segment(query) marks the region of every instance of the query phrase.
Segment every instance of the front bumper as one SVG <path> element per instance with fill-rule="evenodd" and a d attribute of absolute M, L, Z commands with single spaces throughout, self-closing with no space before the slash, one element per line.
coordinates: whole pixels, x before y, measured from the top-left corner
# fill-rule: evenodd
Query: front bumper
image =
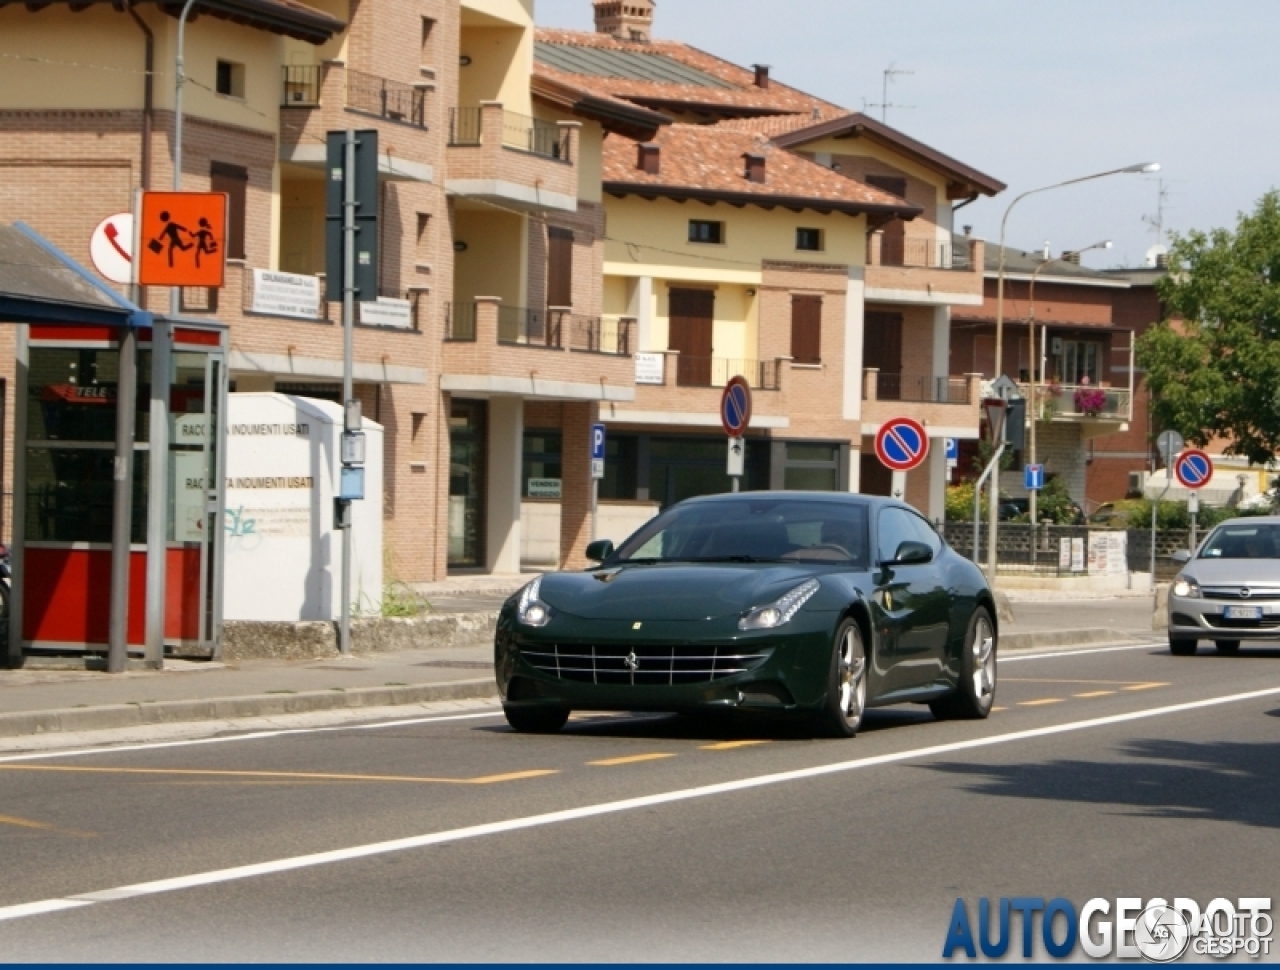
<path fill-rule="evenodd" d="M 1197 597 L 1179 597 L 1170 592 L 1168 611 L 1170 636 L 1188 639 L 1219 640 L 1280 640 L 1280 599 L 1242 599 L 1228 600 Z M 1229 609 L 1246 610 L 1257 616 L 1235 617 L 1229 616 Z"/>
<path fill-rule="evenodd" d="M 837 613 L 802 613 L 778 631 L 738 632 L 736 617 L 699 621 L 647 621 L 639 632 L 626 622 L 558 616 L 546 627 L 536 631 L 517 626 L 505 609 L 495 635 L 495 673 L 500 694 L 507 705 L 559 704 L 573 709 L 669 712 L 735 708 L 784 712 L 817 708 L 825 696 Z"/>

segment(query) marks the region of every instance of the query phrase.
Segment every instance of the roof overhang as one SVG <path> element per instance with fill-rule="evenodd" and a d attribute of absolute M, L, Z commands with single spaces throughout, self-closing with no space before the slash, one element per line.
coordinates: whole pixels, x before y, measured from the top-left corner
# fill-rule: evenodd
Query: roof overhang
<path fill-rule="evenodd" d="M 774 105 L 742 105 L 717 102 L 701 102 L 683 98 L 667 98 L 619 93 L 615 96 L 655 110 L 664 109 L 678 113 L 689 113 L 732 118 L 768 117 L 795 113 Z"/>
<path fill-rule="evenodd" d="M 657 112 L 612 98 L 597 96 L 536 75 L 530 80 L 534 99 L 600 124 L 606 130 L 640 141 L 647 141 L 655 137 L 659 128 L 672 123 L 670 118 Z"/>
<path fill-rule="evenodd" d="M 321 11 L 294 0 L 197 0 L 188 19 L 195 20 L 198 15 L 204 14 L 253 28 L 279 34 L 317 45 L 326 42 L 347 28 L 343 22 Z M 0 0 L 0 7 L 21 4 L 32 11 L 63 4 L 75 13 L 92 7 L 109 5 L 114 9 L 122 9 L 121 0 Z M 135 0 L 135 2 L 154 4 L 170 16 L 179 17 L 183 6 L 182 0 Z"/>
<path fill-rule="evenodd" d="M 911 158 L 918 163 L 947 177 L 949 198 L 966 198 L 978 195 L 994 196 L 1008 188 L 1005 184 L 861 113 L 853 113 L 824 122 L 775 136 L 771 140 L 780 147 L 792 148 L 823 138 L 866 138 Z"/>
<path fill-rule="evenodd" d="M 663 198 L 679 201 L 699 201 L 710 204 L 724 203 L 738 207 L 750 205 L 767 209 L 784 208 L 796 211 L 811 210 L 821 213 L 840 212 L 851 215 L 881 216 L 885 219 L 900 218 L 908 221 L 923 213 L 922 207 L 906 204 L 890 205 L 777 194 L 741 192 L 611 181 L 605 181 L 602 186 L 604 192 L 615 197 L 636 196 L 651 200 Z"/>

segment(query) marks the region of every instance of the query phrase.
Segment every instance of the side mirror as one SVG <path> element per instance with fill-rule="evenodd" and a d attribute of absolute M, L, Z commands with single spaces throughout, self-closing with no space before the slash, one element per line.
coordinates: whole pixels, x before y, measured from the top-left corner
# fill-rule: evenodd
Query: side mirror
<path fill-rule="evenodd" d="M 1190 561 L 1192 557 L 1192 553 L 1190 551 L 1183 549 L 1179 549 L 1172 554 L 1171 558 L 1178 563 L 1184 564 Z"/>
<path fill-rule="evenodd" d="M 588 544 L 585 551 L 586 558 L 594 562 L 602 562 L 609 558 L 614 552 L 614 546 L 611 540 L 604 539 L 594 541 Z"/>
<path fill-rule="evenodd" d="M 933 550 L 928 544 L 920 541 L 907 540 L 901 543 L 897 549 L 894 558 L 883 565 L 898 565 L 921 564 L 930 562 L 933 557 Z"/>

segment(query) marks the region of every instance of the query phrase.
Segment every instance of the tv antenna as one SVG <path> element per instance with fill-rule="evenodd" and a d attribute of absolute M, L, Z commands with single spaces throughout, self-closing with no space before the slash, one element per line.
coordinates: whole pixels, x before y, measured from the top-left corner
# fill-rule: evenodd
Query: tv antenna
<path fill-rule="evenodd" d="M 892 63 L 883 71 L 882 92 L 882 103 L 870 103 L 863 97 L 863 104 L 864 110 L 871 108 L 880 108 L 882 113 L 882 123 L 887 124 L 887 112 L 889 108 L 912 109 L 914 105 L 903 105 L 890 103 L 888 93 L 889 84 L 897 75 L 914 75 L 915 71 L 904 69 L 899 69 Z"/>
<path fill-rule="evenodd" d="M 1157 195 L 1157 208 L 1154 216 L 1143 215 L 1142 219 L 1155 233 L 1157 246 L 1163 246 L 1165 237 L 1164 228 L 1165 211 L 1169 208 L 1168 201 L 1170 190 L 1165 178 L 1161 177 L 1156 180 L 1158 188 Z"/>

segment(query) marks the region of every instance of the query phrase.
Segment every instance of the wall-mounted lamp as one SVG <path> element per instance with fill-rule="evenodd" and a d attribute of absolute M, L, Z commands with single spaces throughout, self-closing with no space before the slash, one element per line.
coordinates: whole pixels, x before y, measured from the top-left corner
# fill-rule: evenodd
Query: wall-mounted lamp
<path fill-rule="evenodd" d="M 747 296 L 751 297 L 755 296 L 757 292 L 755 288 L 747 288 L 745 292 Z"/>
<path fill-rule="evenodd" d="M 472 60 L 469 55 L 462 54 L 459 58 L 459 65 L 462 67 L 466 67 L 471 66 Z"/>
<path fill-rule="evenodd" d="M 468 250 L 468 245 L 465 241 L 459 240 L 455 240 L 453 244 L 453 248 L 455 252 L 460 253 L 464 252 Z"/>

